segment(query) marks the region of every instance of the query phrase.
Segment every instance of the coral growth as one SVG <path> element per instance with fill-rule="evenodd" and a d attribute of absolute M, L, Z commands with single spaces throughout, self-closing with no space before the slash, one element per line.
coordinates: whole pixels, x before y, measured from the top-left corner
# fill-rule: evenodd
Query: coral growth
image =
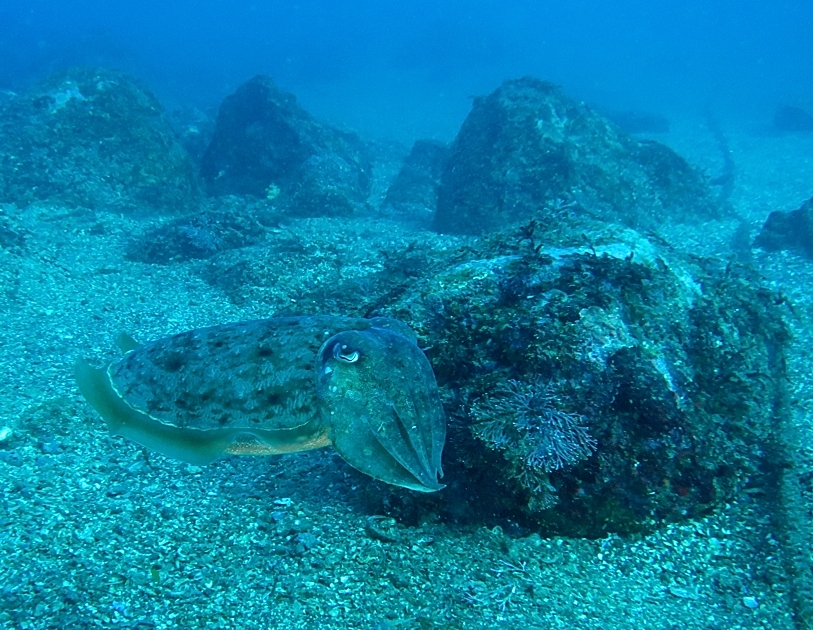
<path fill-rule="evenodd" d="M 589 457 L 597 449 L 597 441 L 590 435 L 584 416 L 562 410 L 563 402 L 553 384 L 538 377 L 528 384 L 510 379 L 489 398 L 475 404 L 472 412 L 475 419 L 471 429 L 488 447 L 502 452 L 510 464 L 515 478 L 531 493 L 542 497 L 540 507 L 547 508 L 555 505 L 555 489 L 548 480 L 547 473 L 570 467 Z"/>

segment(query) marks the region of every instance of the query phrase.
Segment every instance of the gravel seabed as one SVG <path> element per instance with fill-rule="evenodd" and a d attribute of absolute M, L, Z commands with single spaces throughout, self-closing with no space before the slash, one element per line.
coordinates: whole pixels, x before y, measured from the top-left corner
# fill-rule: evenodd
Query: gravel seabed
<path fill-rule="evenodd" d="M 790 568 L 810 557 L 810 499 L 790 475 L 782 502 L 788 513 L 777 518 L 761 494 L 745 495 L 705 519 L 669 525 L 650 535 L 587 540 L 544 537 L 544 532 L 515 538 L 496 528 L 429 521 L 413 527 L 389 522 L 383 505 L 376 511 L 356 497 L 362 484 L 376 483 L 352 471 L 329 450 L 275 458 L 228 458 L 203 469 L 169 460 L 107 433 L 102 421 L 79 396 L 72 379 L 72 364 L 79 355 L 106 361 L 117 356 L 112 340 L 122 329 L 145 341 L 199 326 L 270 316 L 284 305 L 284 290 L 238 306 L 200 279 L 195 262 L 156 267 L 123 259 L 126 236 L 142 228 L 138 220 L 100 212 L 94 217 L 57 207 L 4 207 L 0 213 L 30 232 L 24 251 L 0 250 L 0 426 L 12 431 L 0 444 L 0 543 L 0 628 L 479 628 L 711 629 L 807 627 L 793 616 L 805 587 Z M 725 127 L 738 171 L 732 202 L 757 227 L 772 209 L 793 210 L 813 194 L 813 137 L 769 136 L 739 122 Z M 797 335 L 790 362 L 794 416 L 788 432 L 796 470 L 813 470 L 813 355 L 813 310 L 806 287 L 813 286 L 813 263 L 783 253 L 757 256 L 756 262 L 790 301 Z M 665 141 L 713 174 L 719 163 L 717 150 L 702 121 L 678 121 Z"/>

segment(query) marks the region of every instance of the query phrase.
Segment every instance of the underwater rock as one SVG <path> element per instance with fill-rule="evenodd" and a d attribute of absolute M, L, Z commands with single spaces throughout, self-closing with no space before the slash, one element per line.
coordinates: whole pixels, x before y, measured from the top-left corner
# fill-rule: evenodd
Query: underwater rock
<path fill-rule="evenodd" d="M 295 96 L 279 89 L 269 77 L 257 76 L 239 87 L 236 92 L 225 99 L 220 108 L 213 137 L 202 159 L 201 173 L 211 195 L 236 194 L 267 198 L 293 216 L 325 216 L 348 215 L 366 208 L 366 202 L 371 189 L 371 162 L 364 145 L 355 134 L 340 131 L 318 122 L 296 102 Z"/>
<path fill-rule="evenodd" d="M 525 220 L 547 207 L 551 220 L 555 220 L 557 211 L 564 206 L 574 206 L 594 217 L 639 228 L 652 228 L 664 222 L 677 222 L 720 217 L 722 210 L 704 177 L 671 149 L 657 142 L 634 139 L 585 105 L 568 98 L 554 84 L 527 77 L 508 81 L 488 96 L 476 99 L 453 144 L 441 178 L 433 229 L 443 232 L 477 235 L 497 230 L 512 222 Z"/>
<path fill-rule="evenodd" d="M 223 251 L 255 245 L 263 241 L 265 234 L 265 227 L 253 217 L 251 212 L 238 212 L 225 209 L 209 210 L 179 218 L 147 230 L 142 234 L 132 239 L 128 245 L 125 256 L 134 261 L 155 264 L 164 264 L 194 259 L 208 259 Z"/>
<path fill-rule="evenodd" d="M 71 206 L 120 211 L 143 211 L 169 213 L 188 211 L 198 204 L 200 196 L 192 161 L 178 142 L 160 104 L 153 94 L 126 75 L 114 70 L 94 68 L 76 68 L 53 75 L 25 92 L 14 96 L 0 112 L 0 202 L 12 202 L 24 206 L 38 201 L 51 200 Z"/>
<path fill-rule="evenodd" d="M 418 140 L 414 144 L 409 154 L 404 160 L 403 164 L 395 180 L 387 191 L 385 202 L 399 215 L 405 218 L 426 221 L 431 220 L 437 204 L 437 190 L 445 161 L 449 153 L 448 145 L 432 140 Z"/>
<path fill-rule="evenodd" d="M 454 518 L 491 519 L 498 515 L 550 533 L 594 536 L 651 529 L 661 523 L 700 515 L 724 504 L 748 488 L 770 491 L 771 446 L 779 439 L 786 330 L 773 295 L 749 269 L 712 260 L 683 257 L 626 229 L 616 228 L 592 235 L 589 247 L 536 247 L 525 230 L 501 234 L 469 249 L 465 259 L 417 283 L 384 312 L 408 322 L 420 335 L 443 391 L 450 421 L 445 463 L 448 492 L 437 498 Z"/>
<path fill-rule="evenodd" d="M 768 251 L 788 250 L 797 252 L 813 260 L 813 198 L 804 203 L 800 208 L 790 212 L 778 211 L 771 212 L 754 242 L 754 246 L 762 248 Z"/>
<path fill-rule="evenodd" d="M 775 112 L 773 120 L 773 125 L 776 130 L 783 132 L 808 132 L 813 131 L 813 115 L 800 108 L 791 106 L 782 106 Z"/>

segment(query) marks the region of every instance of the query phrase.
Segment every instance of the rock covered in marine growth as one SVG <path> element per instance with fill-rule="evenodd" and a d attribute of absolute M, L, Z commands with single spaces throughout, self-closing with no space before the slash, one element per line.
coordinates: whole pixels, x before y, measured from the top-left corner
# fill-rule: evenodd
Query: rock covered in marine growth
<path fill-rule="evenodd" d="M 407 219 L 413 219 L 427 222 L 431 220 L 437 204 L 437 189 L 449 149 L 447 145 L 433 140 L 418 140 L 414 144 L 409 154 L 404 160 L 396 178 L 387 190 L 385 203 L 400 216 Z"/>
<path fill-rule="evenodd" d="M 538 248 L 527 226 L 513 235 L 470 246 L 455 263 L 438 266 L 383 312 L 407 321 L 419 334 L 446 398 L 450 424 L 444 467 L 449 486 L 442 496 L 451 515 L 489 519 L 499 515 L 565 535 L 602 536 L 609 532 L 645 531 L 661 523 L 704 514 L 751 489 L 771 495 L 773 481 L 768 471 L 779 465 L 776 446 L 780 443 L 786 330 L 774 296 L 750 270 L 714 260 L 690 259 L 651 243 L 628 228 L 590 233 L 591 246 Z"/>
<path fill-rule="evenodd" d="M 153 264 L 165 264 L 197 259 L 209 259 L 221 252 L 256 245 L 264 241 L 267 229 L 257 218 L 259 214 L 250 204 L 234 203 L 235 197 L 224 197 L 224 202 L 210 208 L 153 226 L 132 237 L 127 246 L 125 257 L 131 260 Z"/>
<path fill-rule="evenodd" d="M 703 176 L 672 150 L 657 142 L 635 139 L 585 105 L 568 98 L 553 84 L 527 77 L 506 82 L 488 96 L 476 99 L 453 144 L 442 175 L 433 227 L 440 232 L 475 234 L 490 232 L 511 222 L 525 220 L 542 209 L 549 208 L 552 220 L 561 206 L 572 206 L 596 217 L 640 228 L 650 228 L 662 223 L 714 218 L 721 214 L 721 208 Z"/>
<path fill-rule="evenodd" d="M 349 215 L 366 208 L 366 201 L 370 193 L 372 164 L 364 145 L 356 135 L 338 130 L 318 122 L 296 102 L 295 96 L 279 89 L 269 77 L 257 76 L 239 87 L 236 92 L 225 99 L 220 108 L 213 137 L 202 159 L 201 173 L 211 195 L 231 194 L 250 195 L 268 199 L 292 216 L 322 216 Z"/>
<path fill-rule="evenodd" d="M 51 76 L 27 91 L 14 96 L 0 112 L 0 201 L 26 205 L 38 201 L 51 200 L 71 206 L 129 211 L 178 212 L 195 207 L 200 199 L 197 178 L 191 160 L 178 142 L 160 104 L 153 94 L 127 75 L 114 70 L 94 68 L 75 68 Z"/>
<path fill-rule="evenodd" d="M 793 251 L 813 260 L 813 197 L 797 209 L 789 212 L 779 211 L 771 212 L 754 242 L 754 246 L 770 251 L 788 250 Z"/>

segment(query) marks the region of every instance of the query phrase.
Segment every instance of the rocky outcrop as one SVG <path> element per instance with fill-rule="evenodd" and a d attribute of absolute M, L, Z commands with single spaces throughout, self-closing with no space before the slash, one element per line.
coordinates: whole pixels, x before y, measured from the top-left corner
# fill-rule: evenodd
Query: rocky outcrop
<path fill-rule="evenodd" d="M 449 153 L 448 145 L 430 140 L 417 140 L 408 154 L 396 178 L 387 191 L 385 202 L 400 217 L 428 222 L 434 214 L 437 202 L 437 191 L 444 165 Z"/>
<path fill-rule="evenodd" d="M 747 268 L 711 260 L 684 257 L 624 228 L 592 233 L 590 247 L 536 247 L 527 228 L 470 247 L 464 261 L 438 268 L 380 312 L 403 320 L 417 331 L 446 397 L 449 429 L 444 462 L 448 487 L 442 497 L 453 513 L 477 508 L 487 514 L 522 512 L 549 532 L 586 536 L 651 529 L 660 523 L 704 514 L 754 486 L 770 493 L 772 478 L 764 472 L 782 463 L 771 459 L 782 433 L 778 415 L 783 397 L 784 347 L 788 337 L 776 299 Z"/>
<path fill-rule="evenodd" d="M 222 203 L 213 208 L 178 218 L 147 229 L 143 233 L 131 238 L 126 250 L 126 259 L 153 264 L 165 264 L 196 259 L 209 259 L 221 252 L 256 245 L 264 240 L 266 228 L 257 218 L 259 213 L 253 212 L 251 208 L 240 207 L 234 208 L 227 203 Z"/>
<path fill-rule="evenodd" d="M 152 93 L 123 73 L 108 69 L 76 68 L 52 76 L 24 93 L 14 96 L 0 112 L 0 202 L 10 202 L 22 206 L 41 201 L 52 201 L 70 206 L 130 212 L 139 211 L 170 213 L 187 211 L 198 204 L 200 196 L 194 167 L 186 152 L 178 142 L 160 104 Z"/>
<path fill-rule="evenodd" d="M 777 109 L 774 115 L 773 121 L 773 125 L 776 130 L 782 132 L 813 132 L 813 116 L 802 108 L 791 106 L 782 106 Z"/>
<path fill-rule="evenodd" d="M 771 212 L 754 242 L 754 246 L 770 251 L 788 250 L 796 252 L 813 260 L 813 199 L 809 199 L 797 209 L 789 212 L 779 211 Z"/>
<path fill-rule="evenodd" d="M 202 158 L 201 173 L 211 195 L 236 194 L 266 198 L 292 216 L 344 216 L 365 210 L 367 198 L 370 193 L 372 164 L 363 144 L 356 135 L 338 130 L 318 122 L 296 102 L 295 96 L 279 89 L 269 77 L 257 76 L 239 87 L 235 93 L 226 98 L 220 107 L 212 140 Z"/>
<path fill-rule="evenodd" d="M 723 212 L 703 176 L 672 150 L 656 142 L 634 139 L 588 107 L 569 98 L 555 85 L 532 78 L 523 78 L 507 82 L 488 96 L 476 99 L 453 144 L 442 175 L 433 227 L 441 232 L 479 234 L 496 230 L 512 222 L 525 220 L 542 209 L 549 208 L 552 221 L 564 205 L 599 219 L 641 228 L 650 228 L 667 221 L 679 222 L 718 217 Z"/>

